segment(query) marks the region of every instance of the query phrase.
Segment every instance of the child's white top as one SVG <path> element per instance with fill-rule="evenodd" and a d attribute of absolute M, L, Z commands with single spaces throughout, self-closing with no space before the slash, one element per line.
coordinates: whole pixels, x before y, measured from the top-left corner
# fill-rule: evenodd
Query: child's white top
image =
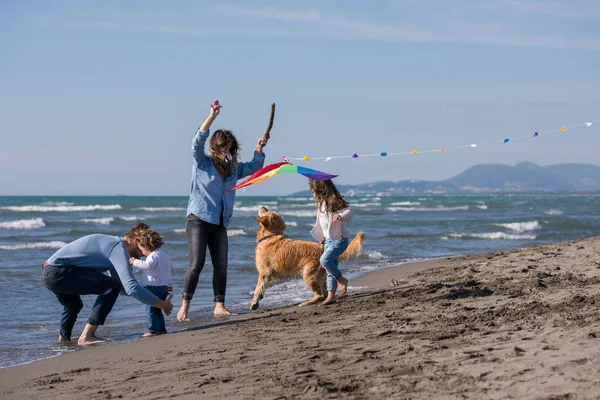
<path fill-rule="evenodd" d="M 349 232 L 345 226 L 345 222 L 349 222 L 354 216 L 354 211 L 349 207 L 334 213 L 332 212 L 321 212 L 320 208 L 317 211 L 317 219 L 315 224 L 310 233 L 316 240 L 321 241 L 325 239 L 340 240 L 343 238 L 349 238 Z M 339 214 L 342 216 L 342 220 L 333 223 L 333 216 Z"/>
<path fill-rule="evenodd" d="M 325 239 L 326 239 L 330 238 L 324 233 L 327 233 L 329 229 L 329 218 L 327 213 L 328 212 L 322 209 L 324 208 L 320 208 L 318 212 L 318 220 L 320 224 L 321 230 L 325 235 Z"/>
<path fill-rule="evenodd" d="M 163 286 L 172 284 L 172 279 L 171 275 L 172 267 L 172 261 L 165 251 L 159 248 L 148 255 L 145 260 L 135 260 L 133 266 L 141 270 L 142 270 L 142 285 L 147 286 Z"/>

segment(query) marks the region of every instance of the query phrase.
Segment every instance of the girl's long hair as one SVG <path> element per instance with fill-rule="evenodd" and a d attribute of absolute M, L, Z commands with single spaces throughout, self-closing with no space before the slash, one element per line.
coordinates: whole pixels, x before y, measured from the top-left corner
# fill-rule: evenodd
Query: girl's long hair
<path fill-rule="evenodd" d="M 310 189 L 314 196 L 319 207 L 324 202 L 326 211 L 335 213 L 349 206 L 349 204 L 339 192 L 332 180 L 326 180 L 322 181 L 310 180 L 309 183 Z"/>
<path fill-rule="evenodd" d="M 238 162 L 238 155 L 240 151 L 239 143 L 232 132 L 228 130 L 218 130 L 213 133 L 209 143 L 209 154 L 216 168 L 223 179 L 228 175 L 232 173 L 236 170 Z M 229 154 L 230 158 L 226 157 L 229 155 L 223 155 L 222 150 L 226 145 L 231 144 Z"/>

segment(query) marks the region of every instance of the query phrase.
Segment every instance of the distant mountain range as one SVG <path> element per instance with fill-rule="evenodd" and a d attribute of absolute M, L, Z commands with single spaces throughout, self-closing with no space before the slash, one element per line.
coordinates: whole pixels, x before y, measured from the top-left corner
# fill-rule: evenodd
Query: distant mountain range
<path fill-rule="evenodd" d="M 352 196 L 374 195 L 380 196 L 434 195 L 457 194 L 524 193 L 548 193 L 571 192 L 600 194 L 600 167 L 588 164 L 563 164 L 547 166 L 541 166 L 528 162 L 524 162 L 513 166 L 498 164 L 481 164 L 472 167 L 450 179 L 439 181 L 404 180 L 395 182 L 391 181 L 381 181 L 356 185 L 337 185 L 343 195 Z M 298 196 L 311 195 L 307 190 L 293 194 Z"/>

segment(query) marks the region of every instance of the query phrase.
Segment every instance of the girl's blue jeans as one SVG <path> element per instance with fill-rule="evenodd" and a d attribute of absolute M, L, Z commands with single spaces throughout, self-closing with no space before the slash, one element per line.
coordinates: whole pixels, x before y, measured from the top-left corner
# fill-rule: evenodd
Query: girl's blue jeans
<path fill-rule="evenodd" d="M 164 316 L 161 309 L 157 308 L 147 305 L 146 310 L 148 322 L 149 332 L 155 334 L 161 334 L 166 333 L 165 321 Z M 168 295 L 168 286 L 145 286 L 145 288 L 164 301 Z"/>
<path fill-rule="evenodd" d="M 342 273 L 339 268 L 339 257 L 347 248 L 349 244 L 349 238 L 342 238 L 342 240 L 337 240 L 325 239 L 324 252 L 320 259 L 321 266 L 327 270 L 327 291 L 337 291 L 337 280 L 342 277 Z"/>

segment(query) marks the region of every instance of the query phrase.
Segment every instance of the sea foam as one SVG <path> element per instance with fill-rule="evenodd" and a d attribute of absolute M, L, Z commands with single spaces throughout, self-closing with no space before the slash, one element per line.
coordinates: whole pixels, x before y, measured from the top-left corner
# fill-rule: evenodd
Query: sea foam
<path fill-rule="evenodd" d="M 86 223 L 93 223 L 98 224 L 107 225 L 114 221 L 114 218 L 110 217 L 106 217 L 106 218 L 85 219 L 81 219 L 80 221 Z"/>
<path fill-rule="evenodd" d="M 494 225 L 502 227 L 519 233 L 523 232 L 537 230 L 542 228 L 538 221 L 530 221 L 528 222 L 503 223 L 492 224 Z"/>
<path fill-rule="evenodd" d="M 0 222 L 0 229 L 15 229 L 22 230 L 37 229 L 46 226 L 45 222 L 40 218 L 35 218 L 33 219 L 18 220 L 14 221 Z"/>
<path fill-rule="evenodd" d="M 113 205 L 84 205 L 80 206 L 68 205 L 47 205 L 13 206 L 1 207 L 0 209 L 11 211 L 20 212 L 79 212 L 84 211 L 107 210 L 120 210 L 122 207 L 118 204 Z"/>
<path fill-rule="evenodd" d="M 0 250 L 13 250 L 34 249 L 57 249 L 62 247 L 68 243 L 60 241 L 53 241 L 51 242 L 42 242 L 30 243 L 15 245 L 0 245 Z"/>

